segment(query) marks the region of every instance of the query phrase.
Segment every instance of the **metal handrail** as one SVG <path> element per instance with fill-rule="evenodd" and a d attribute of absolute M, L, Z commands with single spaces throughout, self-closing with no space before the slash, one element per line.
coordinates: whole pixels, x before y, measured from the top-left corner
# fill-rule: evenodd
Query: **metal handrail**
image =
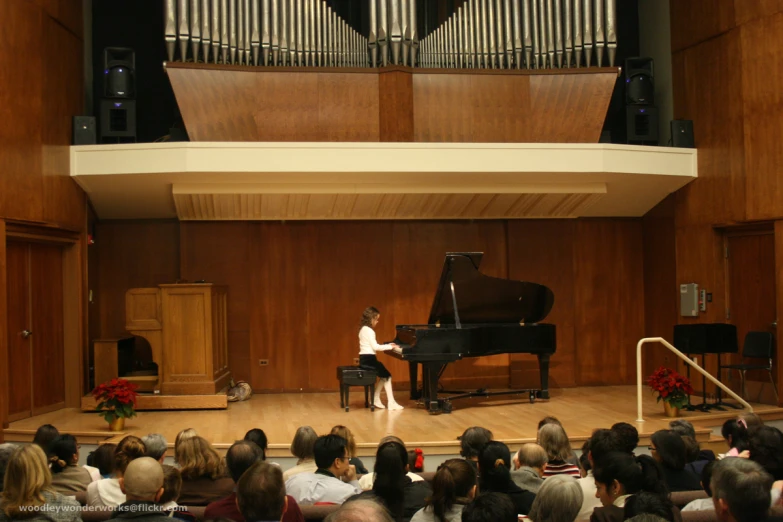
<path fill-rule="evenodd" d="M 663 345 L 672 352 L 733 398 L 737 400 L 740 404 L 750 412 L 754 411 L 752 406 L 714 377 L 676 348 L 664 339 L 660 337 L 644 338 L 637 343 L 637 422 L 644 422 L 642 411 L 642 360 L 641 356 L 643 344 L 657 342 Z"/>

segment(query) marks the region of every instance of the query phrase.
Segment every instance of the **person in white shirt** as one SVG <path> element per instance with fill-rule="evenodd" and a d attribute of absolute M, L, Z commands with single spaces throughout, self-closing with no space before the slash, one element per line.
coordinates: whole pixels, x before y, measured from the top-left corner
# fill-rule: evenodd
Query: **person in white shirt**
<path fill-rule="evenodd" d="M 376 308 L 371 306 L 365 309 L 362 315 L 361 326 L 359 332 L 359 352 L 360 366 L 376 369 L 381 382 L 375 387 L 374 406 L 381 409 L 386 408 L 381 401 L 381 388 L 385 389 L 388 403 L 388 409 L 391 411 L 404 409 L 394 399 L 392 387 L 391 374 L 388 370 L 377 358 L 376 353 L 380 351 L 387 351 L 399 347 L 394 343 L 390 343 L 381 345 L 377 342 L 374 327 L 379 323 L 380 313 Z"/>
<path fill-rule="evenodd" d="M 285 491 L 301 505 L 313 505 L 317 503 L 326 503 L 341 504 L 351 497 L 362 492 L 356 477 L 355 467 L 349 464 L 350 458 L 347 454 L 347 440 L 334 434 L 318 437 L 314 446 L 315 461 L 318 468 L 315 473 L 300 473 L 287 480 L 285 484 Z"/>

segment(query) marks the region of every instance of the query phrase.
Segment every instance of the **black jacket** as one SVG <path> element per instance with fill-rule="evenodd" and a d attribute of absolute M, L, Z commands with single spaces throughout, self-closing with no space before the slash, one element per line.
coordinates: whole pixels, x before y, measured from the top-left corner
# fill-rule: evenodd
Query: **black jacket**
<path fill-rule="evenodd" d="M 535 499 L 536 495 L 529 491 L 521 489 L 517 484 L 510 480 L 509 483 L 503 488 L 499 489 L 495 488 L 481 487 L 481 493 L 492 492 L 506 494 L 512 501 L 516 509 L 516 514 L 528 515 L 531 509 L 532 504 Z"/>
<path fill-rule="evenodd" d="M 407 476 L 405 477 L 404 502 L 403 516 L 400 522 L 409 522 L 413 515 L 425 506 L 427 500 L 432 494 L 432 489 L 428 482 L 424 481 L 418 481 L 414 482 Z M 373 499 L 378 501 L 383 504 L 383 500 L 376 496 L 372 490 L 368 490 L 349 498 L 346 502 L 361 499 Z"/>

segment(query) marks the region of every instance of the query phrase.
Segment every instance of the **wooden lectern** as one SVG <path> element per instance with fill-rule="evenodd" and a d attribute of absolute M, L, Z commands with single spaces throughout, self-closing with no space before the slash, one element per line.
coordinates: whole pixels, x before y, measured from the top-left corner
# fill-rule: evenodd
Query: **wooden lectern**
<path fill-rule="evenodd" d="M 163 284 L 156 288 L 143 288 L 131 289 L 126 292 L 126 329 L 132 334 L 145 338 L 151 346 L 153 360 L 158 366 L 158 383 L 161 394 L 169 395 L 195 395 L 214 394 L 227 386 L 230 379 L 228 363 L 226 305 L 226 289 L 212 284 Z"/>

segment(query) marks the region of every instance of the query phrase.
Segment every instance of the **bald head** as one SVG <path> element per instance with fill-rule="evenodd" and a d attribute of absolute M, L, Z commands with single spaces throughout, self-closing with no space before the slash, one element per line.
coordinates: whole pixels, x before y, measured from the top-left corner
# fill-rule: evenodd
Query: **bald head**
<path fill-rule="evenodd" d="M 380 504 L 372 500 L 363 499 L 344 503 L 338 510 L 328 516 L 324 522 L 394 522 L 387 510 Z"/>
<path fill-rule="evenodd" d="M 163 491 L 164 476 L 162 467 L 158 461 L 149 457 L 141 457 L 130 462 L 123 476 L 120 480 L 121 489 L 125 494 L 128 500 L 136 500 L 157 502 Z"/>
<path fill-rule="evenodd" d="M 537 469 L 542 467 L 548 462 L 548 456 L 546 450 L 540 445 L 533 443 L 527 443 L 521 447 L 518 453 L 518 459 L 521 466 L 525 466 Z"/>

